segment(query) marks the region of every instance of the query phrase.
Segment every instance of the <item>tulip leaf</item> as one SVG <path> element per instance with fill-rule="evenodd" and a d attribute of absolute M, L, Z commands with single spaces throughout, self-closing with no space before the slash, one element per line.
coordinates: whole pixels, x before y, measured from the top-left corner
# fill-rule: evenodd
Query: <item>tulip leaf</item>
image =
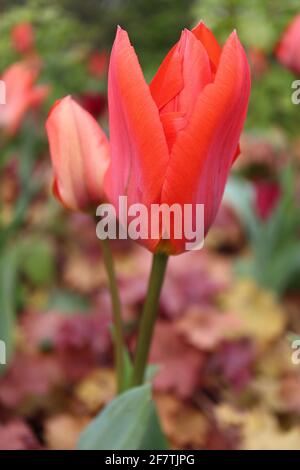
<path fill-rule="evenodd" d="M 119 391 L 124 392 L 130 388 L 132 378 L 133 368 L 133 364 L 131 359 L 130 354 L 126 346 L 123 346 L 123 376 L 121 386 Z M 112 340 L 115 345 L 117 340 L 116 338 L 115 325 L 111 323 L 110 328 Z"/>
<path fill-rule="evenodd" d="M 133 370 L 133 365 L 127 348 L 124 348 L 123 352 L 124 354 L 124 366 L 123 364 L 124 369 L 123 378 L 122 391 L 124 391 L 130 388 L 130 386 Z"/>
<path fill-rule="evenodd" d="M 244 179 L 239 177 L 230 177 L 227 183 L 224 194 L 224 202 L 228 204 L 233 207 L 240 219 L 243 224 L 248 231 L 252 231 L 256 225 L 256 221 L 254 213 L 254 200 L 255 196 L 253 188 L 251 184 Z"/>
<path fill-rule="evenodd" d="M 17 267 L 18 253 L 16 249 L 12 249 L 2 254 L 0 265 L 0 340 L 4 342 L 0 344 L 5 347 L 1 349 L 1 353 L 5 355 L 5 363 L 8 363 L 13 353 L 14 347 L 15 308 L 15 290 L 17 275 Z M 0 362 L 0 375 L 5 369 L 5 364 L 1 364 L 2 360 Z"/>
<path fill-rule="evenodd" d="M 139 448 L 141 450 L 168 450 L 168 444 L 166 438 L 163 433 L 154 403 L 152 401 L 149 408 L 151 408 L 150 413 L 150 417 L 147 431 L 144 435 L 143 439 Z"/>
<path fill-rule="evenodd" d="M 123 393 L 117 397 L 97 415 L 83 432 L 79 440 L 78 447 L 79 450 L 163 450 L 167 448 L 166 440 L 161 430 L 153 401 L 151 397 L 151 384 L 146 384 L 131 389 Z"/>
<path fill-rule="evenodd" d="M 145 381 L 147 382 L 151 382 L 160 370 L 160 366 L 156 364 L 151 364 L 147 366 L 145 374 Z"/>

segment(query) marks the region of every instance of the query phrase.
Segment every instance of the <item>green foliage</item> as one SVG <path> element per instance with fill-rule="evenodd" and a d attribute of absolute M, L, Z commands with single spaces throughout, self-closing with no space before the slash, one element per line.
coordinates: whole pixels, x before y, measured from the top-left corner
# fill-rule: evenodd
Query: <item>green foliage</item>
<path fill-rule="evenodd" d="M 108 2 L 104 0 L 87 0 L 83 2 L 79 0 L 55 0 L 59 4 L 64 6 L 66 10 L 89 24 L 91 28 L 97 28 L 97 44 L 99 48 L 104 47 L 110 49 L 115 35 L 116 25 L 120 25 L 127 30 L 141 62 L 149 75 L 153 73 L 172 44 L 177 41 L 182 29 L 190 26 L 193 21 L 192 10 L 194 0 L 183 1 L 179 0 L 112 0 Z"/>
<path fill-rule="evenodd" d="M 56 272 L 55 267 L 53 246 L 49 240 L 31 237 L 22 247 L 22 272 L 34 286 L 38 287 L 47 286 L 49 287 L 54 280 Z"/>
<path fill-rule="evenodd" d="M 12 27 L 21 22 L 28 21 L 32 23 L 35 33 L 37 50 L 43 61 L 43 71 L 41 80 L 52 85 L 51 101 L 64 95 L 83 91 L 88 83 L 85 60 L 93 39 L 93 33 L 91 29 L 84 27 L 81 22 L 61 9 L 59 3 L 49 2 L 42 0 L 28 0 L 25 4 L 19 5 L 11 4 L 1 16 L 0 33 L 0 70 L 2 71 L 10 64 L 21 58 L 13 49 L 10 35 Z"/>
<path fill-rule="evenodd" d="M 209 26 L 214 29 L 220 40 L 224 41 L 228 35 L 233 29 L 237 29 L 242 42 L 247 45 L 253 45 L 262 49 L 266 52 L 271 52 L 274 45 L 278 40 L 279 35 L 293 15 L 299 12 L 299 4 L 298 0 L 287 0 L 283 2 L 280 0 L 251 0 L 251 3 L 247 0 L 197 0 L 194 9 L 194 14 L 195 18 L 201 18 L 206 21 Z"/>
<path fill-rule="evenodd" d="M 189 0 L 185 2 L 178 0 L 155 0 L 151 2 L 147 0 L 113 0 L 108 2 L 104 0 L 55 0 L 50 3 L 45 0 L 29 0 L 18 5 L 11 1 L 1 18 L 0 31 L 0 70 L 19 58 L 12 50 L 10 39 L 11 27 L 21 21 L 31 21 L 35 27 L 37 47 L 44 63 L 42 80 L 49 82 L 53 88 L 49 103 L 60 97 L 69 93 L 74 94 L 89 89 L 98 89 L 105 86 L 88 77 L 86 66 L 86 54 L 94 48 L 110 50 L 115 34 L 117 23 L 127 29 L 145 72 L 146 78 L 150 80 L 165 54 L 177 40 L 183 28 L 192 26 L 202 19 L 211 27 L 219 40 L 223 43 L 235 27 L 245 47 L 255 46 L 265 52 L 269 57 L 269 68 L 261 80 L 253 80 L 247 127 L 266 129 L 272 126 L 282 125 L 293 137 L 298 131 L 298 107 L 291 104 L 291 83 L 295 77 L 272 58 L 273 50 L 284 28 L 299 9 L 299 0 L 275 1 L 217 0 Z"/>
<path fill-rule="evenodd" d="M 254 202 L 254 197 L 251 186 L 246 181 L 235 179 L 230 181 L 226 189 L 225 200 L 234 207 L 246 229 L 253 256 L 249 259 L 240 261 L 237 266 L 238 273 L 255 278 L 260 285 L 273 290 L 276 294 L 281 295 L 290 285 L 294 278 L 299 277 L 300 269 L 300 244 L 299 240 L 300 222 L 300 215 L 299 208 L 295 199 L 295 177 L 292 168 L 286 168 L 281 177 L 281 197 L 278 204 L 273 211 L 270 217 L 265 221 L 260 221 L 255 213 Z"/>
<path fill-rule="evenodd" d="M 5 342 L 6 348 L 6 362 L 9 363 L 14 351 L 15 340 L 14 342 L 16 311 L 15 292 L 17 280 L 18 262 L 18 252 L 17 248 L 12 248 L 1 254 L 0 269 L 0 340 Z M 0 375 L 5 370 L 5 365 L 0 365 Z"/>
<path fill-rule="evenodd" d="M 133 388 L 117 397 L 107 406 L 98 415 L 83 432 L 80 438 L 78 445 L 79 450 L 165 450 L 167 445 L 161 430 L 155 408 L 151 396 L 151 384 L 146 384 L 141 386 Z"/>
<path fill-rule="evenodd" d="M 250 2 L 246 0 L 197 0 L 194 9 L 194 17 L 196 21 L 202 18 L 213 31 L 220 42 L 224 42 L 233 29 L 236 29 L 243 44 L 247 48 L 254 46 L 263 51 L 268 57 L 268 69 L 264 76 L 257 80 L 252 80 L 252 88 L 248 115 L 246 124 L 247 128 L 267 129 L 271 127 L 281 125 L 291 136 L 296 136 L 299 131 L 299 108 L 291 104 L 291 84 L 295 78 L 293 74 L 286 70 L 272 58 L 274 48 L 280 38 L 283 31 L 295 14 L 299 13 L 299 0 L 287 0 L 283 2 L 279 0 L 254 0 Z"/>
<path fill-rule="evenodd" d="M 84 297 L 74 292 L 66 290 L 60 289 L 55 289 L 51 294 L 47 305 L 47 309 L 51 310 L 58 311 L 65 314 L 72 314 L 75 312 L 80 312 L 85 313 L 90 307 L 88 300 Z"/>
<path fill-rule="evenodd" d="M 153 74 L 170 46 L 176 42 L 181 31 L 185 27 L 189 27 L 193 20 L 191 8 L 195 0 L 184 2 L 177 0 L 155 0 L 151 2 L 144 0 L 128 1 L 113 0 L 108 2 L 104 0 L 55 0 L 50 3 L 46 0 L 28 0 L 20 5 L 14 2 L 10 2 L 1 18 L 0 33 L 0 70 L 19 58 L 12 48 L 10 38 L 11 28 L 16 24 L 23 21 L 30 21 L 35 28 L 37 48 L 44 62 L 43 78 L 55 86 L 51 99 L 60 97 L 68 93 L 77 93 L 89 88 L 99 88 L 100 84 L 89 78 L 86 72 L 85 61 L 88 52 L 93 49 L 110 51 L 118 24 L 127 29 L 148 77 Z"/>

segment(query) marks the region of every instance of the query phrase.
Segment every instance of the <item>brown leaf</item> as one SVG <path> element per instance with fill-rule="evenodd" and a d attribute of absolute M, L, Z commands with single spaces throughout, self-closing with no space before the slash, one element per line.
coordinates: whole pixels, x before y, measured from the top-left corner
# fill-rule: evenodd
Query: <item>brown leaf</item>
<path fill-rule="evenodd" d="M 161 391 L 172 391 L 184 398 L 191 396 L 199 385 L 201 380 L 201 375 L 205 359 L 205 355 L 188 344 L 184 340 L 178 333 L 172 323 L 164 321 L 158 321 L 155 328 L 154 339 L 150 354 L 150 361 L 159 366 L 159 371 L 154 381 L 155 389 Z"/>
<path fill-rule="evenodd" d="M 283 378 L 280 385 L 280 389 L 279 394 L 285 411 L 300 413 L 300 378 L 299 374 L 292 374 L 294 375 L 289 375 Z"/>
<path fill-rule="evenodd" d="M 234 211 L 230 206 L 223 203 L 220 208 L 218 212 L 215 220 L 211 228 L 205 241 L 205 246 L 212 248 L 220 248 L 232 251 L 236 251 L 240 248 L 243 243 L 244 239 L 243 231 L 240 220 Z"/>
<path fill-rule="evenodd" d="M 72 255 L 68 257 L 64 270 L 63 275 L 64 282 L 71 288 L 81 293 L 90 293 L 94 290 L 99 288 L 99 286 L 107 283 L 107 279 L 105 269 L 103 263 L 98 260 L 91 260 L 85 255 L 79 252 L 75 251 Z"/>
<path fill-rule="evenodd" d="M 275 417 L 269 411 L 262 407 L 257 407 L 245 412 L 239 411 L 227 404 L 223 404 L 216 408 L 216 414 L 219 424 L 225 428 L 231 425 L 240 426 L 242 439 L 240 448 L 246 450 L 298 450 L 300 446 L 300 430 L 299 426 L 286 430 L 281 428 Z"/>
<path fill-rule="evenodd" d="M 65 319 L 64 315 L 60 315 L 56 312 L 49 312 L 45 313 L 35 312 L 27 312 L 22 316 L 20 325 L 23 336 L 23 348 L 27 351 L 35 352 L 46 344 L 54 345 L 57 335 L 64 323 Z"/>
<path fill-rule="evenodd" d="M 111 343 L 109 327 L 111 323 L 110 315 L 104 313 L 99 314 L 93 314 L 89 315 L 81 314 L 74 315 L 66 318 L 62 326 L 57 333 L 55 342 L 59 362 L 65 373 L 67 378 L 72 381 L 81 379 L 93 368 L 107 360 L 107 355 L 110 351 Z"/>
<path fill-rule="evenodd" d="M 183 449 L 197 449 L 202 448 L 208 431 L 208 424 L 207 419 L 198 409 L 184 403 L 172 395 L 160 393 L 155 395 L 155 399 L 157 406 L 163 429 L 172 444 L 172 448 Z"/>
<path fill-rule="evenodd" d="M 66 414 L 60 414 L 52 417 L 47 420 L 44 425 L 44 436 L 47 446 L 51 450 L 71 450 L 75 449 L 80 434 L 89 421 L 89 419 L 85 417 L 77 417 L 72 415 Z"/>
<path fill-rule="evenodd" d="M 13 409 L 22 405 L 28 400 L 34 397 L 37 406 L 41 399 L 45 400 L 50 393 L 59 385 L 63 383 L 62 371 L 54 357 L 39 355 L 17 355 L 15 359 L 5 375 L 0 380 L 0 401 L 5 407 Z"/>
<path fill-rule="evenodd" d="M 76 386 L 75 391 L 75 395 L 85 406 L 90 413 L 96 413 L 99 409 L 112 400 L 116 393 L 116 381 L 115 372 L 111 369 L 104 368 L 95 370 L 88 375 L 85 379 Z"/>
<path fill-rule="evenodd" d="M 249 383 L 253 375 L 253 368 L 255 356 L 255 351 L 253 343 L 249 339 L 245 338 L 238 341 L 223 341 L 219 348 L 209 361 L 208 368 L 213 375 L 220 374 L 231 386 L 236 392 L 242 391 Z"/>
<path fill-rule="evenodd" d="M 220 343 L 225 333 L 239 327 L 241 322 L 232 313 L 222 313 L 211 307 L 198 307 L 194 306 L 187 310 L 183 316 L 176 323 L 176 330 L 183 335 L 190 344 L 202 350 L 211 351 Z"/>

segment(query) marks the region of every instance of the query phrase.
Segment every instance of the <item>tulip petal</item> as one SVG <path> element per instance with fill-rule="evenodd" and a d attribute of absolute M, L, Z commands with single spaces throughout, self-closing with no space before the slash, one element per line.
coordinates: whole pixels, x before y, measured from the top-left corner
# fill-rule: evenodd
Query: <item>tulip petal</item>
<path fill-rule="evenodd" d="M 153 98 L 159 110 L 163 107 L 182 91 L 184 84 L 182 73 L 182 58 L 180 55 L 176 44 L 169 52 L 161 64 L 150 84 L 150 90 Z"/>
<path fill-rule="evenodd" d="M 119 27 L 117 33 L 111 55 L 109 70 L 109 79 L 108 94 L 110 121 L 111 164 L 108 171 L 105 183 L 110 200 L 118 207 L 118 195 L 128 195 L 128 204 L 137 203 L 143 203 L 147 205 L 159 199 L 169 157 L 167 144 L 157 107 L 154 102 L 141 70 L 137 57 L 130 43 L 127 33 Z"/>
<path fill-rule="evenodd" d="M 50 113 L 46 123 L 46 127 L 50 146 L 50 150 L 54 172 L 54 192 L 67 208 L 75 210 L 84 210 L 90 207 L 98 205 L 104 197 L 103 188 L 103 178 L 109 162 L 109 146 L 106 136 L 92 116 L 68 96 L 56 103 Z"/>
<path fill-rule="evenodd" d="M 206 51 L 213 66 L 214 72 L 217 69 L 222 50 L 216 39 L 213 34 L 202 20 L 192 31 L 196 38 L 200 40 Z"/>
<path fill-rule="evenodd" d="M 181 112 L 168 112 L 161 115 L 161 120 L 164 130 L 165 135 L 168 143 L 169 152 L 171 152 L 173 146 L 180 131 L 186 127 L 187 121 L 186 116 L 185 118 L 185 113 Z"/>
<path fill-rule="evenodd" d="M 189 30 L 185 29 L 182 33 L 181 38 L 177 46 L 177 48 L 182 58 L 182 74 L 184 83 L 184 87 L 175 100 L 162 110 L 175 111 L 185 112 L 187 120 L 188 120 L 193 111 L 196 100 L 203 88 L 212 81 L 211 70 L 207 53 L 201 42 L 196 40 L 195 36 Z"/>
<path fill-rule="evenodd" d="M 184 128 L 193 112 L 197 98 L 205 86 L 212 81 L 212 74 L 209 59 L 206 51 L 201 42 L 197 40 L 193 33 L 185 29 L 182 33 L 180 40 L 162 64 L 157 74 L 154 78 L 150 86 L 151 92 L 154 99 L 160 110 L 160 117 L 164 128 L 169 150 L 170 152 L 179 133 Z M 175 73 L 179 77 L 176 85 L 174 77 Z M 182 88 L 180 84 L 181 80 L 185 84 Z M 161 81 L 161 87 L 158 85 Z"/>
<path fill-rule="evenodd" d="M 159 109 L 162 108 L 184 89 L 184 80 L 182 74 L 182 55 L 179 50 L 179 43 L 184 40 L 184 35 L 188 34 L 185 30 L 179 42 L 175 44 L 164 59 L 152 80 L 150 86 L 151 94 Z M 206 26 L 204 22 L 200 22 L 192 31 L 193 35 L 199 40 L 204 47 L 209 57 L 213 74 L 216 71 L 221 53 L 221 48 L 218 43 L 213 34 Z M 206 59 L 203 60 L 203 51 L 199 54 L 201 54 L 202 65 L 206 64 Z"/>
<path fill-rule="evenodd" d="M 205 234 L 215 218 L 219 207 L 228 175 L 237 147 L 240 135 L 246 115 L 250 91 L 250 75 L 249 68 L 245 53 L 234 31 L 227 41 L 222 51 L 219 66 L 214 83 L 207 86 L 199 97 L 193 114 L 187 126 L 180 134 L 173 147 L 162 193 L 162 201 L 170 205 L 176 202 L 182 204 L 191 204 L 200 203 L 204 204 L 205 224 Z M 176 239 L 174 245 L 177 251 L 184 249 Z"/>
<path fill-rule="evenodd" d="M 196 40 L 195 36 L 189 30 L 185 29 L 182 33 L 180 40 L 171 50 L 162 63 L 150 85 L 150 89 L 153 97 L 160 111 L 160 114 L 167 112 L 183 112 L 187 114 L 187 119 L 192 112 L 197 96 L 207 83 L 212 82 L 211 70 L 207 53 L 201 42 Z"/>

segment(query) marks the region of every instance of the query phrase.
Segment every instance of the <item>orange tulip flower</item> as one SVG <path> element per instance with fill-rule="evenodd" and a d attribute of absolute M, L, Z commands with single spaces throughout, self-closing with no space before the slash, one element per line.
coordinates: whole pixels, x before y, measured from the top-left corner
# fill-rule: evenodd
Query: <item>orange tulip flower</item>
<path fill-rule="evenodd" d="M 238 143 L 246 116 L 250 91 L 250 74 L 247 58 L 235 31 L 230 35 L 223 48 L 220 47 L 212 32 L 201 22 L 193 31 L 184 30 L 179 41 L 166 56 L 149 86 L 146 83 L 136 55 L 126 32 L 119 27 L 117 33 L 110 58 L 108 92 L 110 132 L 111 162 L 106 177 L 107 194 L 117 209 L 119 196 L 127 195 L 129 204 L 141 203 L 150 208 L 151 204 L 192 204 L 204 204 L 205 234 L 215 219 L 230 169 L 238 153 Z M 186 240 L 172 238 L 168 241 L 159 239 L 141 240 L 152 252 L 163 251 L 169 254 L 184 252 Z"/>
<path fill-rule="evenodd" d="M 300 74 L 300 14 L 298 14 L 292 21 L 287 28 L 282 37 L 275 50 L 275 54 L 279 62 L 287 68 L 296 73 L 296 74 Z"/>
<path fill-rule="evenodd" d="M 46 125 L 54 174 L 53 190 L 55 195 L 62 204 L 69 209 L 83 211 L 94 209 L 105 198 L 103 190 L 103 180 L 109 161 L 109 146 L 106 136 L 94 118 L 68 95 L 55 104 L 50 112 Z"/>
<path fill-rule="evenodd" d="M 5 97 L 5 103 L 0 105 L 0 127 L 8 134 L 14 134 L 19 128 L 24 117 L 28 110 L 38 106 L 44 101 L 47 96 L 49 91 L 49 87 L 45 85 L 36 86 L 35 83 L 38 76 L 38 72 L 37 68 L 21 62 L 12 65 L 5 71 L 2 77 L 2 82 L 4 83 Z"/>

